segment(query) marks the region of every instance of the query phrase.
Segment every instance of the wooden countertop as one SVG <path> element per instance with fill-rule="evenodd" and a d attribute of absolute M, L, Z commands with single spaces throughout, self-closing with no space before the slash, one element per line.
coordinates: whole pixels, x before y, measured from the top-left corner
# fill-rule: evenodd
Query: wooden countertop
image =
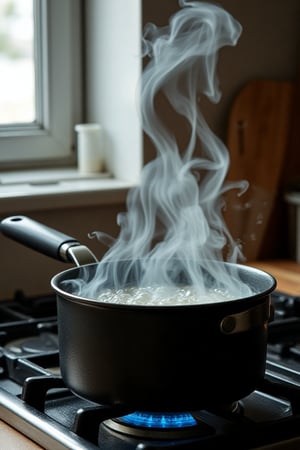
<path fill-rule="evenodd" d="M 246 264 L 265 271 L 271 274 L 277 280 L 277 289 L 283 292 L 293 295 L 300 295 L 300 264 L 289 260 L 272 260 L 268 261 L 257 261 Z M 0 442 L 5 443 L 5 450 L 43 450 L 43 448 L 39 446 L 11 427 L 4 422 L 0 420 Z"/>
<path fill-rule="evenodd" d="M 4 450 L 43 450 L 43 448 L 38 445 L 22 434 L 4 422 L 0 420 L 0 448 Z"/>
<path fill-rule="evenodd" d="M 272 260 L 268 261 L 256 261 L 248 264 L 257 268 L 265 271 L 271 274 L 276 279 L 277 283 L 277 290 L 293 295 L 300 295 L 300 264 L 289 260 Z"/>

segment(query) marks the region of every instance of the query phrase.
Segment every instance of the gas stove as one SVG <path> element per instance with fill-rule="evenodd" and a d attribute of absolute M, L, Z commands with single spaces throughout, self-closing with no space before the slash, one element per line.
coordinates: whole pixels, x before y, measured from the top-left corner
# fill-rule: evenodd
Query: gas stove
<path fill-rule="evenodd" d="M 99 449 L 103 450 L 198 449 L 219 449 L 226 445 L 232 449 L 300 449 L 300 299 L 274 290 L 271 297 L 274 308 L 274 319 L 269 325 L 269 338 L 265 378 L 250 395 L 232 404 L 221 405 L 210 410 L 191 411 L 179 411 L 175 414 L 131 411 L 118 406 L 100 405 L 78 397 L 66 387 L 60 375 L 57 330 L 56 299 L 52 294 L 28 299 L 22 292 L 17 292 L 14 299 L 0 304 L 0 418 L 27 436 L 47 450 L 62 450 Z"/>

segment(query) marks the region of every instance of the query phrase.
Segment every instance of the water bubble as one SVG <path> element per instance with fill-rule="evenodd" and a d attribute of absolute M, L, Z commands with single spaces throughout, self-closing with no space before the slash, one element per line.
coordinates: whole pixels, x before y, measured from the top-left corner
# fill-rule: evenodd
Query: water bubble
<path fill-rule="evenodd" d="M 153 306 L 167 306 L 188 305 L 205 304 L 213 302 L 221 302 L 233 300 L 235 299 L 228 292 L 220 289 L 210 289 L 203 293 L 199 293 L 196 287 L 190 286 L 148 286 L 146 287 L 129 287 L 122 289 L 115 290 L 113 289 L 107 289 L 98 296 L 98 300 L 105 303 L 128 305 Z"/>

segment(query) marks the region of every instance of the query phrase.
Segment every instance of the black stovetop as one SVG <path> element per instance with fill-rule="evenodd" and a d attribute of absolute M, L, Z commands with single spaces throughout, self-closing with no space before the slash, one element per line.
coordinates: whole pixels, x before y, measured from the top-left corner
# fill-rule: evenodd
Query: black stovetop
<path fill-rule="evenodd" d="M 275 291 L 272 295 L 275 312 L 274 320 L 269 325 L 269 342 L 265 378 L 256 391 L 232 405 L 222 405 L 219 409 L 191 412 L 180 411 L 175 417 L 168 414 L 142 413 L 105 405 L 99 405 L 80 398 L 68 390 L 60 376 L 55 297 L 51 295 L 33 298 L 28 298 L 18 291 L 14 300 L 0 303 L 0 418 L 13 426 L 46 449 L 56 450 L 67 449 L 137 450 L 164 449 L 216 449 L 225 447 L 242 450 L 264 448 L 300 448 L 300 344 L 300 311 L 298 299 Z"/>

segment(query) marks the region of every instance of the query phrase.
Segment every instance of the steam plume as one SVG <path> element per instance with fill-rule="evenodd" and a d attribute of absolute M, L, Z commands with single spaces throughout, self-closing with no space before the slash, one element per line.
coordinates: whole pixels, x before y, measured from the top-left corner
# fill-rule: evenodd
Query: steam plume
<path fill-rule="evenodd" d="M 95 278 L 89 282 L 77 280 L 76 293 L 89 298 L 96 298 L 107 277 L 113 278 L 116 287 L 122 287 L 130 271 L 134 267 L 127 263 L 125 271 L 118 268 L 118 261 L 143 259 L 141 285 L 172 285 L 177 275 L 183 271 L 187 281 L 202 290 L 206 289 L 207 279 L 213 279 L 216 286 L 224 288 L 236 296 L 248 295 L 250 291 L 237 280 L 237 274 L 224 263 L 224 247 L 228 248 L 227 262 L 234 262 L 243 257 L 240 249 L 233 240 L 222 218 L 223 193 L 234 186 L 224 184 L 230 159 L 227 148 L 209 128 L 199 108 L 199 98 L 202 93 L 215 103 L 221 98 L 215 71 L 219 49 L 226 45 L 235 46 L 241 32 L 241 26 L 230 14 L 220 7 L 211 3 L 181 0 L 179 4 L 181 8 L 170 20 L 169 25 L 161 28 L 151 24 L 146 27 L 143 42 L 145 54 L 151 58 L 142 75 L 141 98 L 141 110 L 144 131 L 152 141 L 157 151 L 157 157 L 144 167 L 139 186 L 131 190 L 127 198 L 127 211 L 118 215 L 120 233 L 99 264 Z M 163 92 L 172 108 L 190 124 L 190 139 L 185 149 L 180 149 L 174 136 L 163 123 L 156 113 L 154 103 L 157 92 Z M 195 145 L 201 143 L 201 157 L 194 157 Z M 107 241 L 109 237 L 100 232 L 95 232 L 100 240 Z M 247 186 L 241 182 L 237 187 L 243 190 Z M 216 266 L 215 261 L 222 262 Z M 106 270 L 108 262 L 110 270 Z"/>

